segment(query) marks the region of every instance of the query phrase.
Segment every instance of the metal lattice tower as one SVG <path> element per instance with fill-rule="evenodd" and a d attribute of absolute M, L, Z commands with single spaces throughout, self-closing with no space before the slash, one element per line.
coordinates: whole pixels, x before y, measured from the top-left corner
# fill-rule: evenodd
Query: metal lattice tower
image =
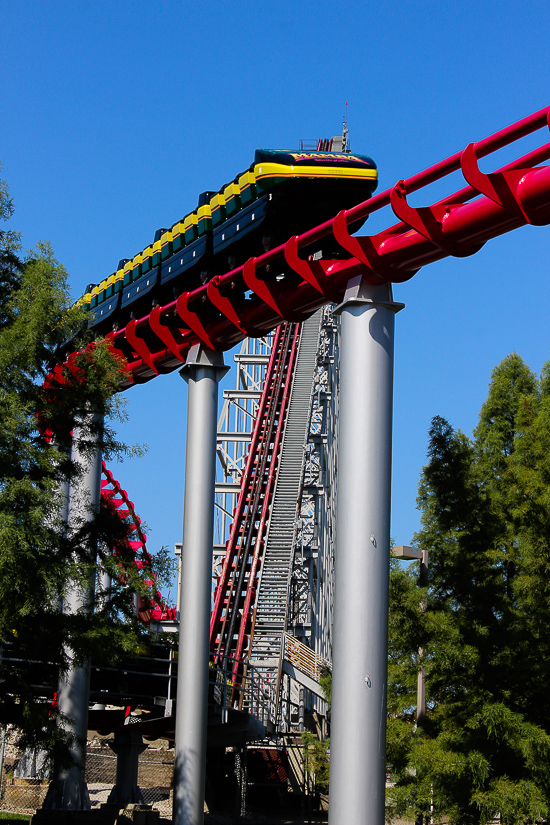
<path fill-rule="evenodd" d="M 321 665 L 331 662 L 332 595 L 333 583 L 333 545 L 336 485 L 336 430 L 338 407 L 338 324 L 329 309 L 324 309 L 303 325 L 290 402 L 285 423 L 285 429 L 254 612 L 253 632 L 248 657 L 287 709 L 278 721 L 285 729 L 298 724 L 297 706 L 301 687 L 317 680 Z M 236 390 L 224 390 L 224 404 L 218 426 L 215 539 L 213 577 L 218 579 L 242 478 L 272 341 L 268 338 L 246 340 L 235 358 L 237 365 Z M 300 655 L 301 668 L 291 668 L 292 677 L 281 678 L 285 658 L 296 659 L 296 649 Z M 320 710 L 318 690 L 307 694 L 307 707 Z"/>
<path fill-rule="evenodd" d="M 236 389 L 223 391 L 224 402 L 218 423 L 217 446 L 217 463 L 215 500 L 214 547 L 213 578 L 215 582 L 221 571 L 221 565 L 225 552 L 225 543 L 228 538 L 234 510 L 236 505 L 251 435 L 257 411 L 267 365 L 270 357 L 273 334 L 259 338 L 245 338 L 238 353 L 234 357 L 236 368 Z"/>
<path fill-rule="evenodd" d="M 308 436 L 304 451 L 301 492 L 294 546 L 294 558 L 289 599 L 288 632 L 312 648 L 320 659 L 332 661 L 331 643 L 333 574 L 333 542 L 334 536 L 337 474 L 336 466 L 338 404 L 338 320 L 326 307 L 321 318 L 311 401 Z"/>

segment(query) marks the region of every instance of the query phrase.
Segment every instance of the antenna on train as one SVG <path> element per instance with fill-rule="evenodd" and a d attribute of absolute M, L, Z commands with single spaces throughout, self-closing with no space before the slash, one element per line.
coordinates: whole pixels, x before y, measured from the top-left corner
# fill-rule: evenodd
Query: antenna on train
<path fill-rule="evenodd" d="M 342 147 L 342 152 L 350 152 L 351 150 L 349 140 L 349 134 L 347 124 L 347 107 L 348 103 L 346 101 L 346 111 L 343 117 Z"/>
<path fill-rule="evenodd" d="M 301 139 L 299 143 L 300 151 L 310 151 L 315 150 L 324 152 L 349 153 L 351 152 L 349 137 L 349 133 L 347 125 L 347 107 L 348 103 L 346 102 L 346 111 L 343 117 L 342 135 L 335 136 L 331 138 L 311 139 Z"/>

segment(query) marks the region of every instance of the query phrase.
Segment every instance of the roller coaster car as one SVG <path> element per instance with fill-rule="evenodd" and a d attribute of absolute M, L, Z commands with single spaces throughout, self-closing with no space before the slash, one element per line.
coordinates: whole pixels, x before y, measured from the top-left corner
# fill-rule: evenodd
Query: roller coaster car
<path fill-rule="evenodd" d="M 166 304 L 183 291 L 191 291 L 215 275 L 223 273 L 243 263 L 247 259 L 283 242 L 293 235 L 300 234 L 371 196 L 377 185 L 377 168 L 370 157 L 348 152 L 267 150 L 258 149 L 252 166 L 217 192 L 206 191 L 200 195 L 196 209 L 169 228 L 158 229 L 151 244 L 131 259 L 122 259 L 114 273 L 97 285 L 90 285 L 81 301 L 90 311 L 89 326 L 104 334 L 114 326 L 122 326 L 131 318 L 147 314 L 154 304 Z M 349 228 L 355 232 L 363 222 L 358 222 Z"/>

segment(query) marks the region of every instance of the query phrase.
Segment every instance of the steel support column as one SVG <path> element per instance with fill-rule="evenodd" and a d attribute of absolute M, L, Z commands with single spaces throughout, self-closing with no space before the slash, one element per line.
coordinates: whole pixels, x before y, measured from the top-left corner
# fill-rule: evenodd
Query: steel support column
<path fill-rule="evenodd" d="M 358 278 L 350 282 L 341 306 L 340 393 L 335 569 L 330 789 L 329 824 L 384 825 L 389 547 L 394 327 L 394 314 L 404 305 L 394 303 L 390 285 L 368 286 Z"/>
<path fill-rule="evenodd" d="M 186 363 L 180 373 L 188 385 L 188 407 L 181 587 L 180 592 L 180 617 L 175 746 L 173 824 L 178 825 L 200 825 L 203 820 L 206 755 L 209 639 L 211 595 L 218 382 L 229 369 L 223 365 L 223 354 L 206 350 L 198 345 L 191 349 Z"/>
<path fill-rule="evenodd" d="M 73 650 L 68 649 L 69 668 L 60 676 L 58 691 L 58 709 L 61 715 L 63 728 L 70 738 L 69 750 L 74 765 L 67 767 L 54 767 L 54 777 L 44 803 L 44 808 L 67 810 L 89 810 L 90 801 L 85 779 L 85 770 L 90 678 L 90 662 L 75 663 Z M 76 472 L 69 489 L 67 529 L 74 536 L 93 519 L 99 508 L 102 458 L 98 445 L 102 422 L 101 414 L 86 414 L 78 418 L 74 426 L 71 456 Z M 97 549 L 90 544 L 88 559 L 91 571 L 88 581 L 74 582 L 69 586 L 63 602 L 63 611 L 68 615 L 93 610 L 93 596 L 95 581 L 94 567 Z"/>

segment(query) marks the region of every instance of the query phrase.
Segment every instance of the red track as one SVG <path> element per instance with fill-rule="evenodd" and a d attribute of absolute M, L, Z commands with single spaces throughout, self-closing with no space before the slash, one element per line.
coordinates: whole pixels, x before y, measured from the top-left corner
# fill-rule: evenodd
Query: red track
<path fill-rule="evenodd" d="M 260 399 L 245 468 L 241 481 L 240 492 L 232 523 L 222 570 L 216 587 L 210 626 L 210 651 L 220 660 L 232 657 L 239 660 L 247 655 L 247 645 L 253 634 L 253 611 L 258 577 L 261 565 L 266 530 L 274 488 L 299 338 L 298 324 L 281 324 L 276 333 Z"/>
<path fill-rule="evenodd" d="M 153 619 L 160 620 L 167 619 L 176 620 L 176 608 L 170 608 L 163 604 L 161 594 L 156 588 L 156 578 L 151 566 L 152 558 L 146 548 L 146 537 L 141 528 L 141 520 L 135 511 L 133 503 L 128 497 L 127 492 L 123 489 L 103 462 L 102 467 L 101 491 L 102 505 L 109 507 L 116 512 L 117 516 L 126 525 L 125 548 L 129 547 L 135 554 L 137 567 L 141 569 L 148 567 L 151 578 L 145 582 L 151 587 L 151 603 L 142 609 L 140 604 L 140 618 L 147 624 Z M 115 555 L 117 550 L 115 545 L 114 549 Z"/>
<path fill-rule="evenodd" d="M 177 300 L 152 310 L 147 317 L 129 322 L 126 327 L 107 336 L 128 361 L 128 379 L 125 387 L 176 369 L 184 361 L 190 345 L 200 340 L 208 348 L 226 350 L 245 337 L 263 335 L 284 320 L 301 321 L 326 302 L 341 300 L 347 281 L 359 273 L 368 284 L 408 281 L 422 266 L 448 256 L 464 257 L 477 252 L 487 240 L 526 224 L 541 225 L 550 223 L 550 167 L 536 167 L 550 157 L 550 142 L 488 175 L 480 172 L 477 160 L 537 130 L 550 126 L 550 106 L 545 108 L 409 178 L 302 235 L 290 238 L 286 243 L 260 257 L 249 259 L 243 266 L 217 277 L 194 291 L 182 293 Z M 468 185 L 429 207 L 412 208 L 406 196 L 460 169 Z M 347 225 L 389 205 L 400 222 L 372 236 L 350 237 Z M 330 235 L 351 257 L 345 260 L 303 260 L 298 251 Z"/>

